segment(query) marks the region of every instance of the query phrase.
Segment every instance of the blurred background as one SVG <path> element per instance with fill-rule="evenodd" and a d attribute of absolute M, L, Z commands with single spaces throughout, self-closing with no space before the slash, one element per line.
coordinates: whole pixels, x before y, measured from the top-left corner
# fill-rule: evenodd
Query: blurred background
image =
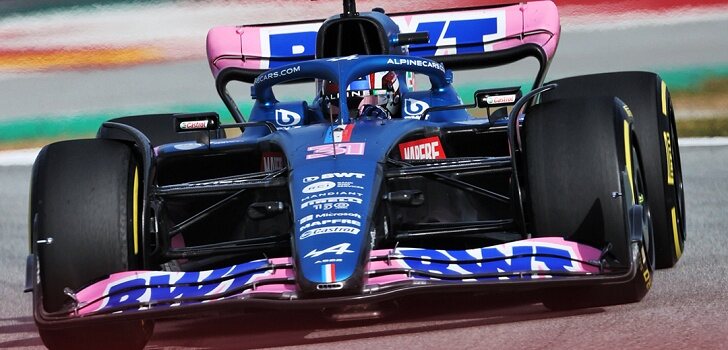
<path fill-rule="evenodd" d="M 0 0 L 0 149 L 34 148 L 55 140 L 92 136 L 103 121 L 117 116 L 151 113 L 216 111 L 227 120 L 231 120 L 216 92 L 205 54 L 205 39 L 208 29 L 214 26 L 320 19 L 341 12 L 341 0 L 289 0 L 267 1 L 241 0 L 215 1 L 176 0 L 138 1 L 106 0 Z M 728 39 L 725 35 L 728 24 L 728 0 L 649 0 L 645 1 L 557 0 L 562 22 L 562 38 L 546 80 L 573 75 L 624 70 L 647 70 L 659 73 L 668 84 L 674 100 L 680 136 L 728 136 Z M 500 1 L 405 1 L 359 0 L 357 6 L 359 12 L 382 6 L 388 13 L 496 4 Z M 505 81 L 504 73 L 468 77 L 482 83 Z"/>

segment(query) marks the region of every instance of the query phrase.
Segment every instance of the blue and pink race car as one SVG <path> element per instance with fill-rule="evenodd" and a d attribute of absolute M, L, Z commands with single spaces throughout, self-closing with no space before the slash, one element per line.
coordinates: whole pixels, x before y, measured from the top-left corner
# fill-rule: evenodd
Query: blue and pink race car
<path fill-rule="evenodd" d="M 552 1 L 535 1 L 491 7 L 387 15 L 381 8 L 359 13 L 353 1 L 345 0 L 343 12 L 322 21 L 214 28 L 208 34 L 207 51 L 216 87 L 235 122 L 224 124 L 216 113 L 168 114 L 121 117 L 104 122 L 94 139 L 58 142 L 44 147 L 35 163 L 32 180 L 27 290 L 33 292 L 34 316 L 44 343 L 51 348 L 141 348 L 150 339 L 155 320 L 224 309 L 245 312 L 272 310 L 323 310 L 345 316 L 412 295 L 530 291 L 550 309 L 566 309 L 641 301 L 651 287 L 653 269 L 674 266 L 684 249 L 685 215 L 679 151 L 671 100 L 664 81 L 651 72 L 622 72 L 573 77 L 545 83 L 546 73 L 561 35 L 557 8 Z M 460 95 L 454 71 L 493 68 L 526 59 L 538 61 L 536 77 L 526 86 L 493 87 L 487 75 L 472 95 Z M 246 99 L 234 98 L 228 84 L 244 84 Z"/>

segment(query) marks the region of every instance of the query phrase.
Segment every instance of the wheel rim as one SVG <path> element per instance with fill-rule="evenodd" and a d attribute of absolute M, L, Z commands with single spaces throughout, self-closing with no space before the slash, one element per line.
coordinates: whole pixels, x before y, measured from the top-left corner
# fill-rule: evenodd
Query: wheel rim
<path fill-rule="evenodd" d="M 646 253 L 650 270 L 654 270 L 656 257 L 655 256 L 655 251 L 652 222 L 650 210 L 646 197 L 646 189 L 644 177 L 641 168 L 641 161 L 638 157 L 639 151 L 633 146 L 632 151 L 632 163 L 634 178 L 633 190 L 635 195 L 635 204 L 640 204 L 643 208 L 643 214 L 642 218 L 643 222 L 643 243 Z M 633 138 L 633 145 L 635 144 Z"/>
<path fill-rule="evenodd" d="M 685 215 L 684 195 L 683 186 L 683 181 L 681 167 L 681 163 L 679 151 L 679 147 L 673 108 L 670 100 L 669 108 L 670 120 L 669 124 L 670 128 L 670 136 L 674 143 L 674 146 L 671 150 L 673 162 L 674 176 L 676 216 L 677 226 L 679 229 L 679 235 L 681 242 L 685 240 L 686 236 L 685 223 L 684 219 Z"/>

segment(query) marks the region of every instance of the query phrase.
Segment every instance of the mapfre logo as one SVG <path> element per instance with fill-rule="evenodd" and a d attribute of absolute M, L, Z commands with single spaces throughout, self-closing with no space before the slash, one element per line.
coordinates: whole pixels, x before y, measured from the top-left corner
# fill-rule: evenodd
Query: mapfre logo
<path fill-rule="evenodd" d="M 438 136 L 431 137 L 414 141 L 403 143 L 399 145 L 400 153 L 402 159 L 407 160 L 439 159 L 446 159 L 446 155 Z"/>
<path fill-rule="evenodd" d="M 284 168 L 284 157 L 282 153 L 278 152 L 263 152 L 261 162 L 261 171 L 272 171 L 279 170 Z"/>

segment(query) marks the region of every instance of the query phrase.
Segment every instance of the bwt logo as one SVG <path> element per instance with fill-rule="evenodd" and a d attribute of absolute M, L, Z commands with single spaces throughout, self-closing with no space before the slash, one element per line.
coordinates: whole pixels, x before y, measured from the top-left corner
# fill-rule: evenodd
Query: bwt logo
<path fill-rule="evenodd" d="M 276 123 L 280 126 L 285 127 L 297 125 L 301 123 L 302 119 L 301 115 L 295 112 L 284 109 L 276 109 L 275 112 Z"/>
<path fill-rule="evenodd" d="M 109 285 L 107 293 L 108 297 L 105 304 L 101 309 L 127 306 L 132 307 L 139 303 L 159 301 L 170 303 L 179 300 L 200 298 L 240 288 L 252 282 L 256 278 L 269 272 L 257 272 L 256 269 L 265 266 L 267 262 L 252 262 L 210 271 L 170 273 L 156 272 L 142 273 L 133 278 L 120 281 Z M 184 303 L 194 303 L 195 301 L 188 300 Z"/>
<path fill-rule="evenodd" d="M 459 275 L 513 272 L 547 271 L 564 272 L 574 271 L 578 269 L 573 260 L 575 256 L 568 250 L 555 247 L 539 246 L 514 246 L 510 252 L 505 252 L 493 247 L 483 248 L 478 250 L 464 251 L 441 251 L 403 248 L 398 250 L 404 257 L 413 258 L 402 260 L 410 269 L 421 271 L 427 271 L 444 275 Z M 486 260 L 478 263 L 468 263 L 465 261 L 481 260 Z"/>
<path fill-rule="evenodd" d="M 409 50 L 413 56 L 429 56 L 474 53 L 480 53 L 492 50 L 491 46 L 486 43 L 505 37 L 505 10 L 475 10 L 458 12 L 414 15 L 407 20 L 403 17 L 391 17 L 403 33 L 429 31 L 430 43 L 426 44 L 410 45 Z M 267 43 L 272 59 L 268 68 L 274 68 L 291 62 L 284 60 L 274 60 L 283 57 L 313 57 L 315 53 L 317 31 L 321 24 L 316 23 L 294 29 L 286 26 L 279 29 L 261 30 L 261 42 L 264 56 Z"/>

